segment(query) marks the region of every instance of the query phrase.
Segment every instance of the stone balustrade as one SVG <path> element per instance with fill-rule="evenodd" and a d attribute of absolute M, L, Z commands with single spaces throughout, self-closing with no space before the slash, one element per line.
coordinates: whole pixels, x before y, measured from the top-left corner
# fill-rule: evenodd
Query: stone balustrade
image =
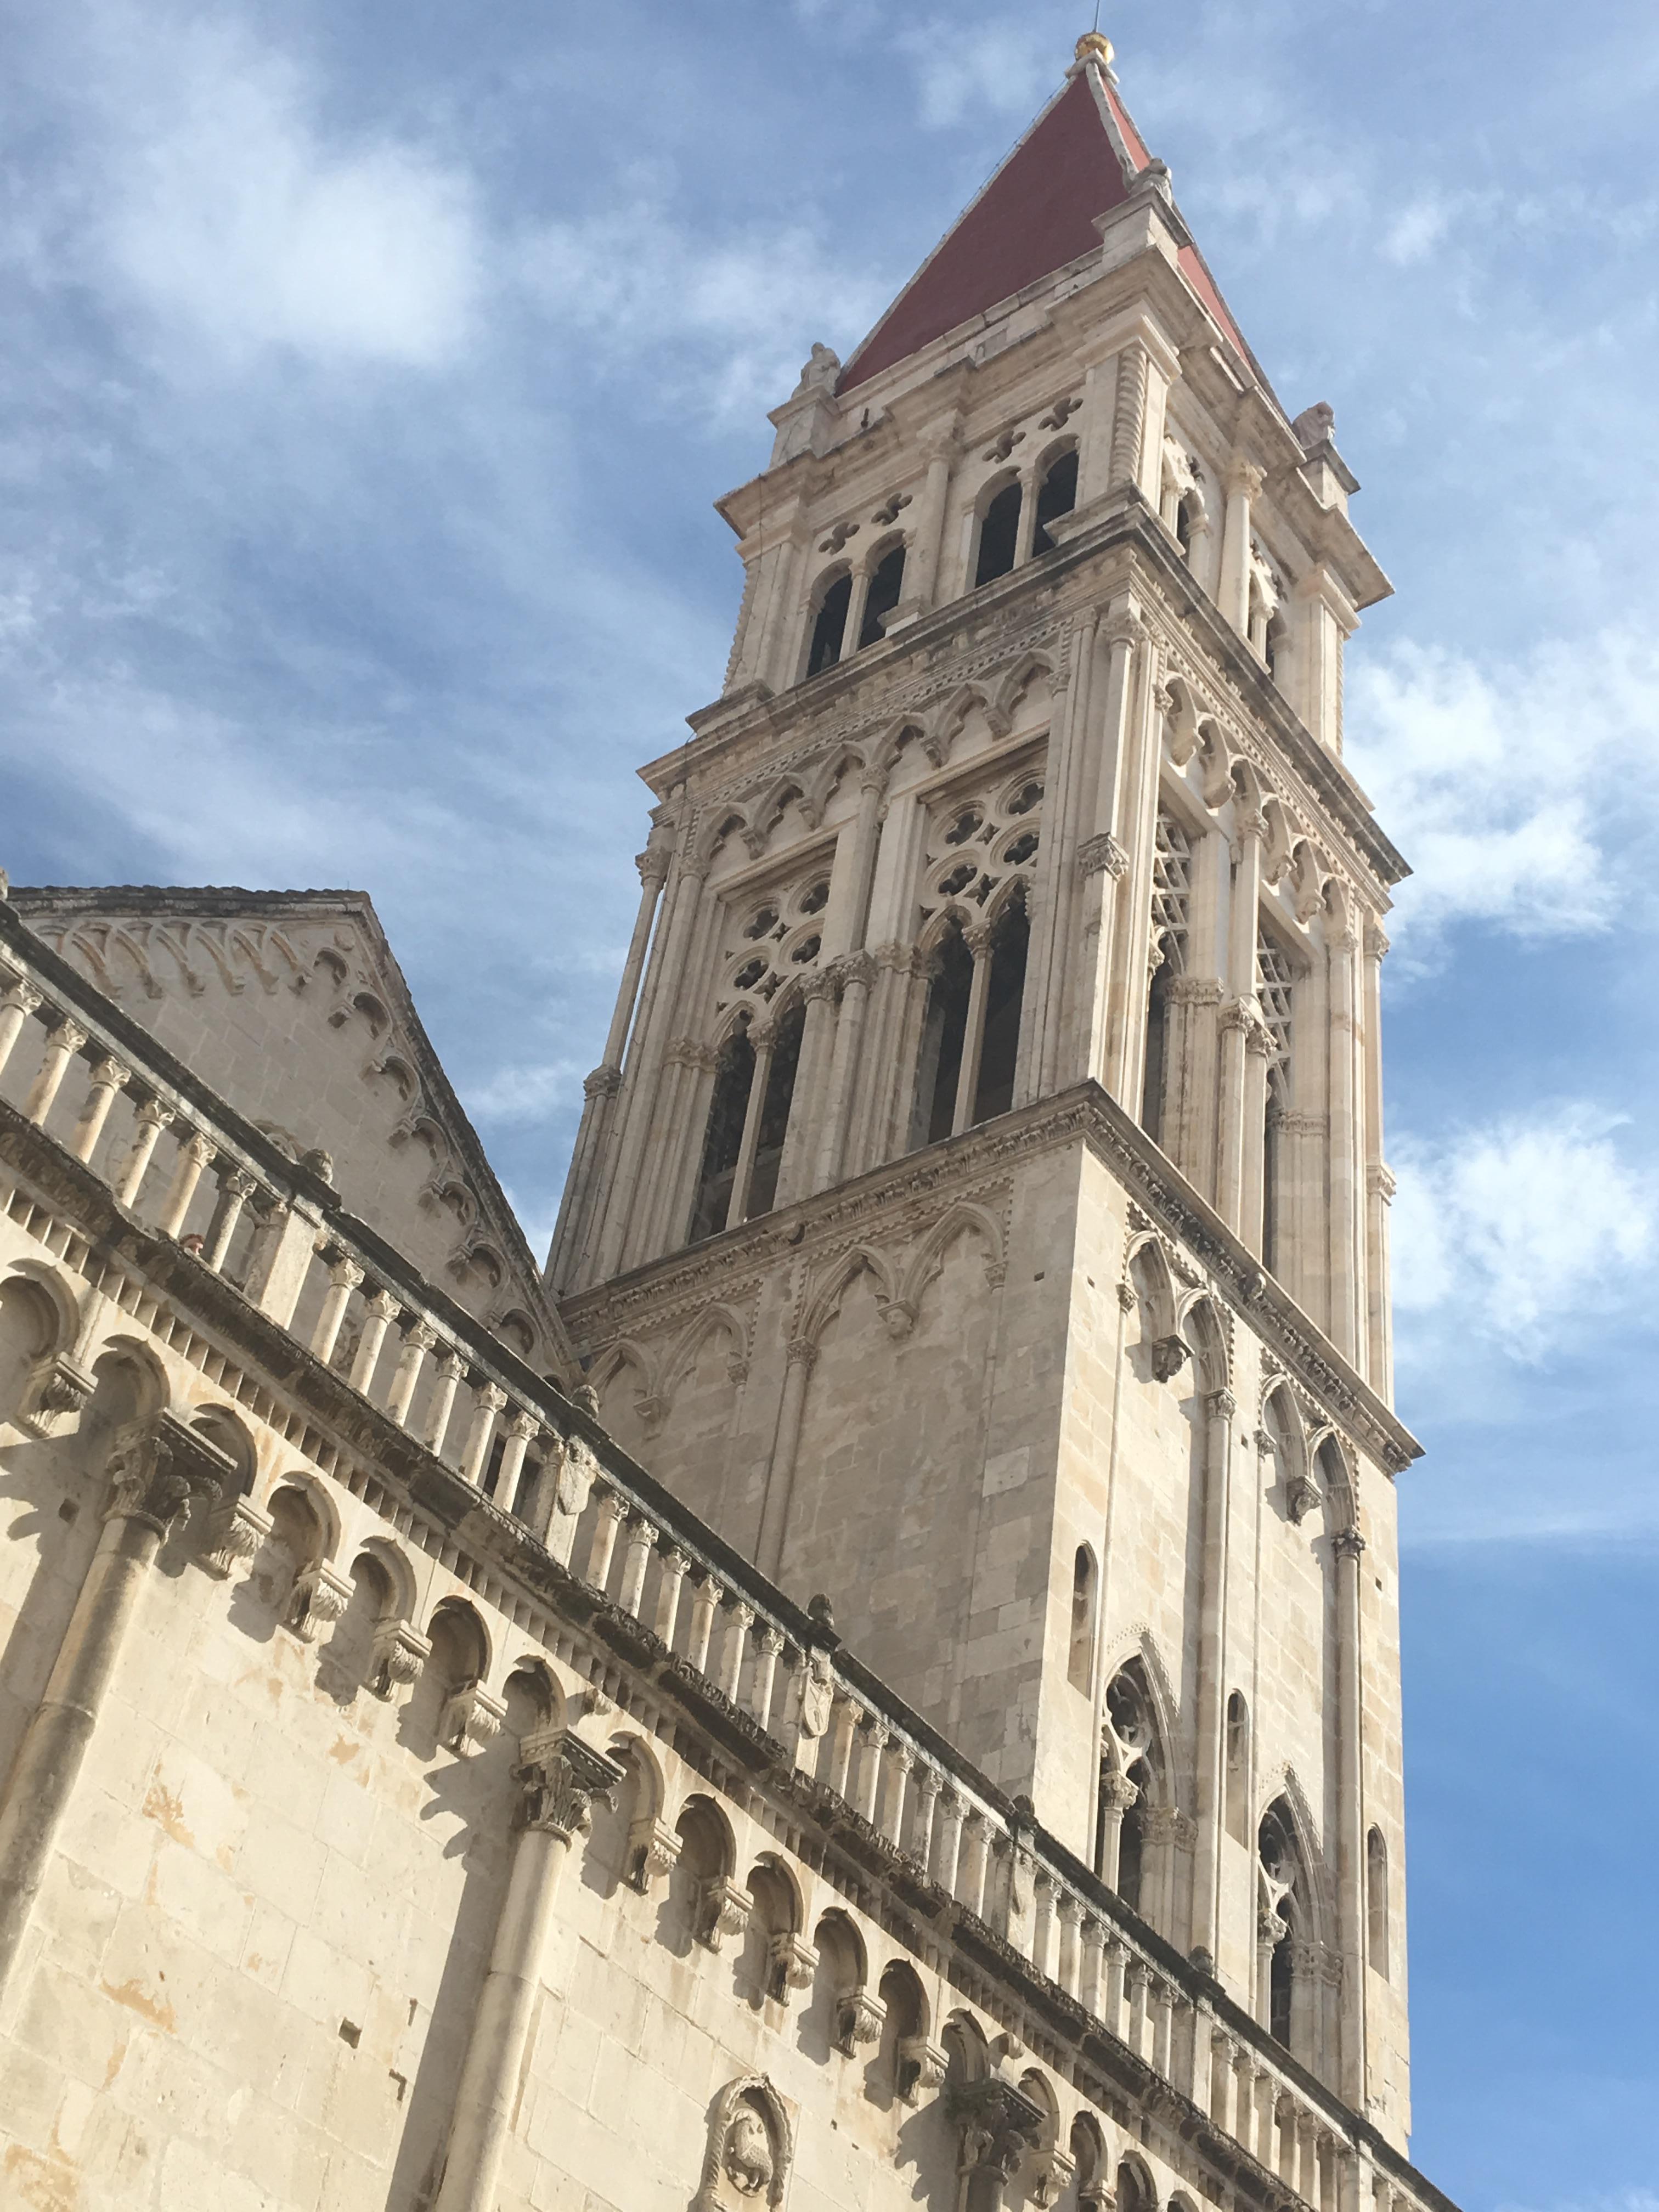
<path fill-rule="evenodd" d="M 628 1664 L 672 1683 L 773 1780 L 892 1878 L 924 1889 L 957 1938 L 1035 1976 L 1056 2038 L 1104 2034 L 1121 2047 L 1121 2063 L 1156 2072 L 1190 2108 L 1188 2125 L 1215 2131 L 1259 2168 L 1257 2198 L 1343 2212 L 1342 2178 L 1356 2149 L 1351 2116 L 1196 1964 L 1179 1957 L 1036 1825 L 1026 1802 L 1009 1802 L 842 1647 L 821 1600 L 802 1613 L 634 1466 L 586 1413 L 406 1267 L 338 1202 L 321 1159 L 290 1162 L 35 940 L 0 903 L 0 1212 L 33 1230 L 40 1207 L 13 1170 L 24 1122 L 58 1144 L 67 1171 L 95 1179 L 130 1221 L 222 1281 L 454 1479 L 478 1491 L 480 1508 L 518 1518 L 546 1548 L 590 1623 Z M 494 1723 L 458 1715 L 455 1731 Z"/>

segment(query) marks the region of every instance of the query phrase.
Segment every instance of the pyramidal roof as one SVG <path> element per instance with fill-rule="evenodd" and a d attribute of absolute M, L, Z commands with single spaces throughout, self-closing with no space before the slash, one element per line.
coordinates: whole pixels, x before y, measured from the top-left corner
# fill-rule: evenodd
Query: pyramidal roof
<path fill-rule="evenodd" d="M 1108 66 L 1108 44 L 1092 38 L 1079 42 L 1079 59 L 1063 87 L 850 358 L 837 386 L 843 393 L 1089 252 L 1100 243 L 1095 221 L 1127 201 L 1131 180 L 1151 165 L 1152 155 L 1121 100 Z M 1179 266 L 1189 285 L 1239 353 L 1252 357 L 1202 258 L 1190 244 L 1179 249 Z"/>

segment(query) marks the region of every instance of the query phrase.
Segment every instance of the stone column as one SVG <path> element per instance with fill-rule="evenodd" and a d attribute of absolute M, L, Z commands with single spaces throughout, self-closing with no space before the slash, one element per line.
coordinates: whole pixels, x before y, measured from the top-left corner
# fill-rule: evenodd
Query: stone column
<path fill-rule="evenodd" d="M 447 1351 L 439 1360 L 433 1395 L 428 1407 L 422 1441 L 433 1455 L 441 1457 L 458 1387 L 465 1371 L 465 1363 L 456 1351 Z"/>
<path fill-rule="evenodd" d="M 503 1511 L 513 1512 L 520 1473 L 530 1446 L 538 1433 L 540 1425 L 535 1415 L 523 1410 L 515 1413 L 505 1426 L 503 1451 L 494 1493 L 495 1502 Z"/>
<path fill-rule="evenodd" d="M 522 1792 L 518 1814 L 519 1830 L 507 1887 L 457 2089 L 445 2166 L 433 2212 L 495 2212 L 497 2186 L 532 2024 L 558 1881 L 574 1838 L 588 1829 L 594 1800 L 610 1803 L 624 1777 L 621 1765 L 567 1729 L 548 1728 L 522 1738 L 514 1779 Z"/>
<path fill-rule="evenodd" d="M 1261 493 L 1264 479 L 1262 471 L 1241 455 L 1234 456 L 1224 477 L 1225 501 L 1218 606 L 1224 617 L 1241 637 L 1248 638 L 1249 568 L 1252 534 L 1252 502 Z"/>
<path fill-rule="evenodd" d="M 1102 629 L 1109 656 L 1105 679 L 1103 720 L 1090 835 L 1079 844 L 1076 859 L 1080 877 L 1075 928 L 1077 940 L 1079 1073 L 1109 1085 L 1112 1073 L 1109 1060 L 1120 887 L 1129 863 L 1121 841 L 1125 776 L 1129 766 L 1130 712 L 1133 694 L 1133 659 L 1145 634 L 1138 605 L 1131 599 L 1115 610 Z"/>
<path fill-rule="evenodd" d="M 480 1486 L 487 1462 L 496 1419 L 507 1403 L 505 1393 L 496 1385 L 486 1382 L 476 1392 L 473 1415 L 459 1472 L 465 1480 L 475 1488 Z"/>
<path fill-rule="evenodd" d="M 106 1057 L 94 1065 L 88 1092 L 70 1146 L 75 1157 L 85 1164 L 90 1161 L 117 1094 L 129 1080 L 129 1072 L 116 1059 Z"/>
<path fill-rule="evenodd" d="M 1217 1194 L 1218 1211 L 1236 1232 L 1247 1217 L 1245 1193 L 1249 1176 L 1246 1164 L 1252 1141 L 1246 1097 L 1246 1042 L 1252 1018 L 1259 1024 L 1257 963 L 1265 823 L 1255 800 L 1241 795 L 1235 803 L 1236 860 L 1230 896 L 1226 974 L 1232 1000 L 1223 1014 L 1220 1154 Z M 1261 1142 L 1259 1133 L 1254 1139 L 1259 1152 Z"/>
<path fill-rule="evenodd" d="M 957 2085 L 946 2093 L 946 2116 L 959 2130 L 957 2212 L 1001 2212 L 1006 2191 L 1030 2152 L 1040 2142 L 1044 2115 L 1041 2107 L 1015 2084 L 995 2074 L 981 2081 Z"/>
<path fill-rule="evenodd" d="M 1248 1249 L 1259 1257 L 1264 1249 L 1266 1128 L 1268 1088 L 1268 1063 L 1273 1047 L 1273 1037 L 1264 1021 L 1254 1015 L 1245 1027 L 1243 1115 L 1243 1143 L 1240 1234 Z"/>
<path fill-rule="evenodd" d="M 349 1378 L 352 1387 L 367 1395 L 372 1385 L 386 1333 L 401 1311 L 396 1299 L 387 1291 L 380 1289 L 366 1300 L 364 1321 L 353 1359 Z"/>
<path fill-rule="evenodd" d="M 162 1130 L 171 1125 L 174 1114 L 153 1097 L 146 1098 L 137 1109 L 134 1142 L 123 1165 L 114 1194 L 122 1205 L 131 1207 L 137 1200 Z"/>
<path fill-rule="evenodd" d="M 624 1560 L 621 1584 L 616 1601 L 622 1611 L 636 1618 L 642 1618 L 641 1607 L 649 1561 L 658 1539 L 659 1530 L 641 1515 L 636 1514 L 630 1517 L 624 1547 Z"/>
<path fill-rule="evenodd" d="M 886 634 L 890 636 L 931 610 L 935 598 L 950 480 L 960 445 L 955 416 L 921 432 L 917 442 L 927 465 L 926 480 L 908 542 L 903 596 L 888 620 Z"/>
<path fill-rule="evenodd" d="M 216 1156 L 216 1146 L 198 1131 L 180 1145 L 173 1176 L 165 1200 L 157 1227 L 162 1235 L 176 1238 L 181 1232 L 201 1176 Z"/>
<path fill-rule="evenodd" d="M 728 1229 L 740 1224 L 746 1216 L 759 1134 L 775 1048 L 775 1025 L 769 1017 L 762 1017 L 750 1024 L 750 1037 L 754 1060 L 744 1123 L 724 1225 Z"/>
<path fill-rule="evenodd" d="M 42 1003 L 41 994 L 15 975 L 5 988 L 3 996 L 0 996 L 0 1073 L 3 1071 L 24 1024 Z"/>
<path fill-rule="evenodd" d="M 349 1259 L 337 1256 L 330 1265 L 330 1289 L 325 1295 L 309 1347 L 313 1356 L 326 1366 L 332 1358 L 351 1295 L 363 1281 L 363 1270 Z"/>
<path fill-rule="evenodd" d="M 1125 704 L 1124 821 L 1129 860 L 1112 950 L 1110 1002 L 1107 1011 L 1107 1087 L 1133 1118 L 1139 1118 L 1141 1103 L 1147 999 L 1151 979 L 1152 901 L 1163 737 L 1161 708 L 1152 693 L 1155 672 L 1151 645 L 1136 655 Z"/>
<path fill-rule="evenodd" d="M 1140 482 L 1149 391 L 1150 357 L 1145 342 L 1137 337 L 1123 346 L 1116 356 L 1117 368 L 1110 450 L 1109 490 Z"/>
<path fill-rule="evenodd" d="M 38 1126 L 44 1123 L 55 1101 L 70 1061 L 87 1042 L 87 1033 L 66 1016 L 60 1018 L 47 1036 L 38 1072 L 23 1105 L 25 1118 Z"/>
<path fill-rule="evenodd" d="M 700 904 L 707 862 L 683 854 L 673 873 L 662 931 L 661 947 L 651 968 L 626 1066 L 602 1195 L 596 1195 L 589 1245 L 598 1247 L 592 1275 L 604 1279 L 617 1272 L 631 1228 L 642 1159 L 654 1114 L 667 1030 L 683 1001 L 686 959 Z M 587 1267 L 581 1267 L 580 1279 L 591 1279 Z"/>
<path fill-rule="evenodd" d="M 963 934 L 973 958 L 973 969 L 952 1122 L 952 1135 L 960 1134 L 973 1125 L 974 1107 L 977 1085 L 991 964 L 991 928 L 982 922 L 972 924 Z"/>
<path fill-rule="evenodd" d="M 118 1667 L 125 1639 L 140 1601 L 147 1572 L 171 1526 L 195 1498 L 212 1502 L 234 1472 L 229 1457 L 168 1412 L 151 1424 L 135 1423 L 118 1433 L 108 1466 L 111 1490 L 100 1542 L 87 1571 L 46 1689 L 16 1754 L 0 1809 L 0 1991 L 4 1990 L 89 1743 Z"/>
<path fill-rule="evenodd" d="M 821 968 L 806 975 L 800 988 L 805 1008 L 792 1103 L 779 1170 L 775 1204 L 780 1208 L 810 1193 L 822 1094 L 828 1080 L 835 1024 L 837 978 L 833 971 Z"/>
<path fill-rule="evenodd" d="M 1210 1392 L 1206 1400 L 1206 1429 L 1203 1522 L 1202 1593 L 1199 1642 L 1195 1842 L 1191 1926 L 1191 1949 L 1208 1954 L 1212 1972 L 1218 1947 L 1218 1875 L 1224 1791 L 1224 1720 L 1226 1696 L 1227 1534 L 1230 1519 L 1232 1422 L 1237 1406 L 1231 1391 L 1224 1388 Z"/>
<path fill-rule="evenodd" d="M 1097 1847 L 1101 1881 L 1109 1887 L 1116 1890 L 1119 1874 L 1122 1819 L 1138 1800 L 1139 1789 L 1123 1775 L 1114 1772 L 1103 1775 L 1099 1787 L 1099 1831 Z"/>
<path fill-rule="evenodd" d="M 1338 1774 L 1338 1920 L 1341 1974 L 1340 1997 L 1341 2094 L 1353 2111 L 1366 2111 L 1364 1885 L 1364 1825 L 1363 1787 L 1363 1666 L 1360 1563 L 1366 1544 L 1356 1526 L 1339 1531 L 1332 1541 L 1335 1564 L 1339 1696 Z"/>
<path fill-rule="evenodd" d="M 1053 684 L 1054 697 L 1042 841 L 1031 888 L 1032 921 L 1015 1097 L 1017 1107 L 1053 1088 L 1053 1070 L 1064 1020 L 1064 976 L 1077 890 L 1070 858 L 1079 837 L 1080 760 L 1087 744 L 1088 702 L 1092 685 L 1099 615 L 1091 610 L 1069 626 Z"/>
<path fill-rule="evenodd" d="M 794 1339 L 787 1346 L 786 1373 L 770 1464 L 764 1492 L 755 1558 L 763 1572 L 775 1581 L 780 1572 L 786 1537 L 806 1392 L 817 1348 L 805 1339 Z"/>
<path fill-rule="evenodd" d="M 1364 929 L 1363 1048 L 1366 1173 L 1366 1227 L 1367 1378 L 1385 1401 L 1392 1401 L 1392 1325 L 1389 1291 L 1389 1212 L 1395 1182 L 1384 1162 L 1383 1094 L 1381 1053 L 1381 969 L 1389 941 L 1380 927 L 1369 922 Z"/>
<path fill-rule="evenodd" d="M 390 1419 L 405 1427 L 412 1401 L 426 1358 L 436 1342 L 435 1332 L 424 1322 L 415 1321 L 404 1334 L 404 1346 L 388 1395 L 386 1410 Z"/>
<path fill-rule="evenodd" d="M 258 1188 L 253 1176 L 242 1170 L 233 1168 L 219 1175 L 220 1195 L 202 1257 L 206 1267 L 216 1273 L 222 1270 L 246 1203 Z"/>
<path fill-rule="evenodd" d="M 853 1094 L 870 995 L 878 971 L 873 957 L 861 951 L 841 963 L 842 994 L 815 1188 L 826 1188 L 841 1180 Z"/>
<path fill-rule="evenodd" d="M 1330 1335 L 1340 1351 L 1357 1366 L 1359 1359 L 1359 1297 L 1364 1276 L 1360 1254 L 1363 1235 L 1356 1069 L 1358 1018 L 1356 984 L 1357 928 L 1348 914 L 1328 911 L 1326 920 L 1328 990 L 1329 1050 Z"/>

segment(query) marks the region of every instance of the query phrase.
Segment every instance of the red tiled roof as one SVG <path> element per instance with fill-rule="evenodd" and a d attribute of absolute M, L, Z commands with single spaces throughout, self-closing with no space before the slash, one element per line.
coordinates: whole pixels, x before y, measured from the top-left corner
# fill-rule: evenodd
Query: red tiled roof
<path fill-rule="evenodd" d="M 1099 242 L 1094 219 L 1124 204 L 1128 193 L 1117 151 L 1102 117 L 1086 71 L 1079 70 L 1056 97 L 852 356 L 838 383 L 843 393 L 1091 250 Z M 1242 354 L 1249 352 L 1197 249 L 1182 247 L 1178 263 L 1188 283 Z M 1152 156 L 1114 88 L 1106 87 L 1111 113 L 1136 173 L 1146 167 Z"/>

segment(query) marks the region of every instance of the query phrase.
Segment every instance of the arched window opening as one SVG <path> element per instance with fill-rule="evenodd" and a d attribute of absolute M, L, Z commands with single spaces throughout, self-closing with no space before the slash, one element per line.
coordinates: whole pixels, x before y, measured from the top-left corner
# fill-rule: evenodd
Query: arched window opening
<path fill-rule="evenodd" d="M 778 1023 L 764 1099 L 762 1105 L 754 1165 L 742 1218 L 751 1219 L 771 1211 L 775 1200 L 781 1165 L 790 1120 L 805 1021 L 805 1003 L 798 998 Z"/>
<path fill-rule="evenodd" d="M 1115 2197 L 1117 2212 L 1157 2212 L 1156 2195 L 1138 2163 L 1126 2160 L 1118 2166 Z"/>
<path fill-rule="evenodd" d="M 1016 561 L 1023 495 L 1021 484 L 1017 480 L 1006 485 L 988 504 L 981 520 L 977 563 L 975 579 L 975 588 L 1012 571 Z"/>
<path fill-rule="evenodd" d="M 975 965 L 954 918 L 936 948 L 923 1024 L 917 1089 L 921 1142 L 931 1145 L 951 1135 Z"/>
<path fill-rule="evenodd" d="M 1150 1691 L 1139 1661 L 1132 1661 L 1114 1676 L 1106 1693 L 1105 1735 L 1097 1814 L 1095 1870 L 1132 1910 L 1150 1919 L 1153 1908 L 1149 1859 L 1149 1816 L 1153 1808 L 1165 1802 L 1165 1763 Z"/>
<path fill-rule="evenodd" d="M 739 1158 L 755 1066 L 755 1054 L 746 1027 L 739 1027 L 727 1038 L 717 1061 L 690 1237 L 693 1243 L 715 1234 L 726 1226 L 733 1181 Z"/>
<path fill-rule="evenodd" d="M 1047 525 L 1075 509 L 1079 473 L 1079 454 L 1075 448 L 1056 458 L 1043 478 L 1037 499 L 1033 552 L 1039 555 L 1053 549 L 1054 541 Z"/>
<path fill-rule="evenodd" d="M 1092 1681 L 1096 1601 L 1096 1574 L 1093 1557 L 1087 1545 L 1079 1545 L 1075 1552 L 1067 1678 L 1074 1688 L 1087 1694 Z"/>
<path fill-rule="evenodd" d="M 1229 1697 L 1226 1721 L 1226 1770 L 1225 1812 L 1227 1830 L 1241 1844 L 1248 1844 L 1249 1748 L 1249 1724 L 1247 1704 L 1242 1693 L 1235 1692 Z"/>
<path fill-rule="evenodd" d="M 972 1121 L 975 1126 L 1009 1110 L 1012 1107 L 1030 932 L 1023 893 L 1009 900 L 994 927 Z"/>
<path fill-rule="evenodd" d="M 57 1341 L 58 1332 L 57 1315 L 47 1292 L 23 1279 L 13 1277 L 0 1285 L 0 1420 L 13 1415 L 21 1403 L 40 1363 Z"/>
<path fill-rule="evenodd" d="M 1259 938 L 1257 954 L 1257 993 L 1271 1038 L 1264 1132 L 1262 1255 L 1267 1273 L 1277 1273 L 1280 1251 L 1279 1224 L 1283 1185 L 1282 1122 L 1291 1106 L 1291 1063 L 1294 973 L 1289 956 L 1265 934 Z"/>
<path fill-rule="evenodd" d="M 857 645 L 860 650 L 879 641 L 884 636 L 886 618 L 898 605 L 902 593 L 906 555 L 906 548 L 902 544 L 890 550 L 878 564 L 870 579 Z"/>
<path fill-rule="evenodd" d="M 849 574 L 843 574 L 830 585 L 818 605 L 808 657 L 806 673 L 808 679 L 840 661 L 851 599 L 852 580 Z"/>
<path fill-rule="evenodd" d="M 1366 1858 L 1369 1959 L 1372 1967 L 1384 1980 L 1390 1979 L 1388 1854 L 1386 1844 L 1379 1828 L 1372 1826 L 1367 1837 Z"/>
<path fill-rule="evenodd" d="M 1143 1127 L 1156 1143 L 1163 1140 L 1164 1109 L 1170 1079 L 1170 988 L 1176 975 L 1184 972 L 1190 911 L 1193 860 L 1189 839 L 1182 825 L 1171 817 L 1160 812 L 1156 825 L 1152 895 L 1152 935 L 1155 962 L 1148 992 L 1141 1117 Z"/>
<path fill-rule="evenodd" d="M 1296 1937 L 1305 1926 L 1307 1887 L 1294 1825 L 1288 1802 L 1281 1796 L 1264 1814 L 1258 1827 L 1260 1945 L 1265 1954 L 1262 1991 L 1269 2031 L 1274 2039 L 1304 2059 L 1310 2058 L 1309 2029 L 1304 2020 L 1311 1991 L 1297 1986 Z"/>

